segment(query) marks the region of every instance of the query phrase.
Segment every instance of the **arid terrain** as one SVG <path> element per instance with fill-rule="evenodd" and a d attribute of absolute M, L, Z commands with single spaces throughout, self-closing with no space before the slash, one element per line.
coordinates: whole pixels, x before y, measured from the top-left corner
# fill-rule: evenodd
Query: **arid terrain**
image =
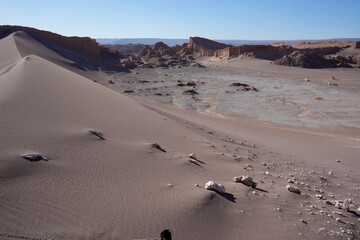
<path fill-rule="evenodd" d="M 98 45 L 90 38 L 68 38 L 48 32 L 28 28 L 1 26 L 0 32 L 0 239 L 138 239 L 157 238 L 163 229 L 170 229 L 174 239 L 358 239 L 360 235 L 360 162 L 360 73 L 357 43 L 335 46 L 323 43 L 326 48 L 340 48 L 335 52 L 316 46 L 315 53 L 307 46 L 287 52 L 293 46 L 251 47 L 253 52 L 242 53 L 237 56 L 217 56 L 230 47 L 206 42 L 208 48 L 190 41 L 188 45 L 169 47 L 161 43 L 145 47 L 137 56 L 127 56 Z M 317 54 L 327 67 L 319 69 L 306 67 L 312 54 Z M 268 56 L 280 59 L 297 59 L 306 65 L 277 64 Z M 215 189 L 205 189 L 213 180 Z"/>

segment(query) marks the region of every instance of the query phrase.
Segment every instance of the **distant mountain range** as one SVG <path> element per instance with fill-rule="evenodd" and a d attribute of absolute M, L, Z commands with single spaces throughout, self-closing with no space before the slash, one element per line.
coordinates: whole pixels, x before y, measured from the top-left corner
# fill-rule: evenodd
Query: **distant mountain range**
<path fill-rule="evenodd" d="M 181 45 L 189 42 L 189 39 L 177 39 L 155 38 L 97 38 L 96 41 L 101 45 L 109 44 L 113 45 L 118 44 L 126 45 L 124 44 L 138 44 L 153 45 L 157 42 L 163 42 L 170 46 Z M 276 42 L 283 42 L 290 45 L 305 41 L 312 42 L 319 41 L 320 39 L 315 40 L 306 40 L 308 39 L 302 40 L 215 40 L 215 41 L 226 44 L 235 46 L 248 45 L 265 45 L 270 44 Z M 326 40 L 327 41 L 360 41 L 360 38 L 335 38 L 333 39 L 321 39 L 322 41 Z"/>

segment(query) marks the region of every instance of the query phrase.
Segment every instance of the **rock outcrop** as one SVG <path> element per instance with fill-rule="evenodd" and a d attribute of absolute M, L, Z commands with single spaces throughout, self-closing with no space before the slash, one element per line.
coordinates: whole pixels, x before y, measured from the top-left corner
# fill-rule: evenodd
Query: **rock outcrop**
<path fill-rule="evenodd" d="M 357 63 L 351 58 L 347 58 L 339 56 L 335 57 L 325 57 L 321 54 L 317 52 L 306 52 L 299 50 L 297 50 L 288 55 L 274 61 L 275 64 L 289 66 L 294 66 L 306 68 L 352 68 L 351 64 Z"/>

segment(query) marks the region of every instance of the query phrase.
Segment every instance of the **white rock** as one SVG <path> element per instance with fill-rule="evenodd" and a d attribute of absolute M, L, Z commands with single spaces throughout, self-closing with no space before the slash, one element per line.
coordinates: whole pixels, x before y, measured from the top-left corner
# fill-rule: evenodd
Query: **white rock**
<path fill-rule="evenodd" d="M 314 195 L 319 199 L 323 199 L 324 200 L 325 199 L 323 195 L 319 194 Z"/>
<path fill-rule="evenodd" d="M 187 157 L 197 160 L 197 158 L 195 154 L 196 153 L 192 153 Z"/>
<path fill-rule="evenodd" d="M 343 223 L 344 222 L 340 219 L 342 218 L 336 218 L 336 221 L 339 222 Z"/>
<path fill-rule="evenodd" d="M 329 171 L 328 175 L 329 173 L 329 175 L 333 175 L 333 171 Z"/>
<path fill-rule="evenodd" d="M 223 185 L 216 183 L 212 181 L 210 181 L 205 184 L 205 189 L 209 190 L 213 190 L 218 192 L 220 193 L 224 193 L 225 191 L 225 187 Z"/>
<path fill-rule="evenodd" d="M 299 194 L 301 194 L 301 192 L 299 188 L 294 186 L 292 186 L 288 184 L 286 187 L 287 190 L 294 193 Z"/>

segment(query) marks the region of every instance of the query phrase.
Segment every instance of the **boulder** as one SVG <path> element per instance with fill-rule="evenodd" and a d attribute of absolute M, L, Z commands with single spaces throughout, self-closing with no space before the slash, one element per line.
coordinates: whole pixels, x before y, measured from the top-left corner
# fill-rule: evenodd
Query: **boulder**
<path fill-rule="evenodd" d="M 214 181 L 210 181 L 205 184 L 205 189 L 210 190 L 211 190 L 221 193 L 225 193 L 225 187 L 223 185 L 213 182 Z"/>

